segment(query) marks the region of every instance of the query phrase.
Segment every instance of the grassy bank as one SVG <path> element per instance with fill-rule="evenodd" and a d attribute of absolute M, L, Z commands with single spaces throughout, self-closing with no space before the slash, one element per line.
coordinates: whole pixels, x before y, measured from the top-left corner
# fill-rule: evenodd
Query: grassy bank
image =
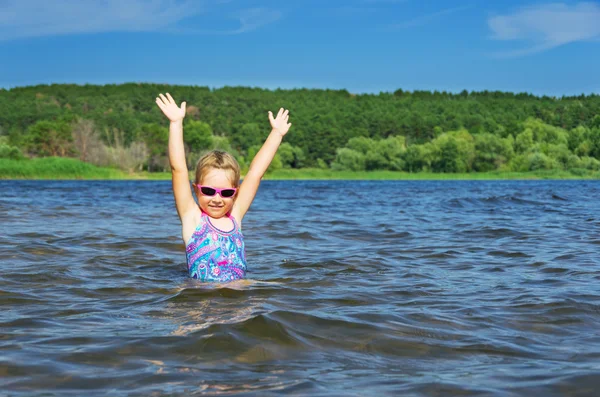
<path fill-rule="evenodd" d="M 264 176 L 268 180 L 507 180 L 562 179 L 600 179 L 600 172 L 584 170 L 563 171 L 559 170 L 526 172 L 498 172 L 451 174 L 427 173 L 410 173 L 390 171 L 364 171 L 360 172 L 348 171 L 336 171 L 325 169 L 282 169 Z M 169 172 L 151 173 L 146 172 L 136 173 L 128 173 L 115 169 L 98 167 L 75 159 L 67 158 L 50 157 L 27 160 L 18 160 L 0 159 L 0 179 L 129 179 L 168 180 L 171 176 Z M 189 178 L 193 178 L 192 172 Z"/>
<path fill-rule="evenodd" d="M 524 172 L 505 172 L 467 173 L 446 174 L 440 173 L 411 173 L 392 171 L 338 171 L 318 169 L 301 169 L 297 170 L 291 169 L 282 169 L 267 175 L 265 179 L 280 180 L 309 180 L 313 179 L 322 180 L 525 180 L 548 179 L 600 179 L 600 172 L 596 171 L 580 170 L 573 172 L 559 170 Z"/>
<path fill-rule="evenodd" d="M 0 179 L 128 179 L 129 175 L 119 170 L 110 168 L 101 168 L 75 159 L 54 157 L 47 157 L 28 160 L 20 160 L 0 159 Z"/>

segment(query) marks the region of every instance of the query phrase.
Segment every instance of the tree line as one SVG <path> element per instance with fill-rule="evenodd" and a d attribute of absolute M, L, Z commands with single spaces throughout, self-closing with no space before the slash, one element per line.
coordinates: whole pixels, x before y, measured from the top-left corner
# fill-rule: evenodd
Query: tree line
<path fill-rule="evenodd" d="M 0 91 L 0 157 L 17 158 L 51 156 L 74 157 L 97 165 L 117 167 L 127 170 L 167 171 L 168 123 L 155 105 L 154 99 L 159 92 L 169 92 L 179 101 L 188 101 L 187 114 L 184 124 L 184 141 L 190 170 L 202 152 L 215 148 L 231 151 L 246 168 L 269 132 L 267 111 L 284 107 L 290 109 L 293 125 L 270 169 L 315 167 L 345 170 L 394 170 L 410 172 L 430 171 L 437 172 L 522 171 L 544 169 L 600 169 L 600 96 L 540 97 L 525 93 L 481 92 L 398 91 L 387 93 L 354 95 L 345 90 L 296 89 L 292 90 L 271 90 L 243 87 L 225 87 L 211 90 L 207 87 L 148 84 L 92 85 L 59 84 L 21 87 Z"/>

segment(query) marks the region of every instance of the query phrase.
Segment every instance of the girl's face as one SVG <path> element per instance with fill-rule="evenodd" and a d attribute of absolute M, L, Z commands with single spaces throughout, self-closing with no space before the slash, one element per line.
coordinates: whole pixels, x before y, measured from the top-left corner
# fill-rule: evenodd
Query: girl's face
<path fill-rule="evenodd" d="M 231 211 L 238 192 L 232 197 L 222 197 L 218 192 L 212 196 L 207 196 L 203 194 L 198 187 L 194 185 L 195 192 L 201 209 L 206 213 L 213 218 L 219 218 L 224 216 Z M 219 169 L 211 169 L 204 177 L 200 183 L 202 185 L 218 189 L 235 188 L 230 181 L 229 174 L 227 171 Z"/>

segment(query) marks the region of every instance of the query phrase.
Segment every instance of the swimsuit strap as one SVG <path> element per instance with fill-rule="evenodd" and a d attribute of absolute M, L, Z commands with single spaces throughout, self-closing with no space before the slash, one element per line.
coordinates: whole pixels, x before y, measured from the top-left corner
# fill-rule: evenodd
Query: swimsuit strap
<path fill-rule="evenodd" d="M 238 231 L 240 230 L 239 225 L 237 221 L 233 216 L 228 213 L 228 216 L 232 221 L 234 225 L 234 229 L 232 230 L 236 230 Z"/>

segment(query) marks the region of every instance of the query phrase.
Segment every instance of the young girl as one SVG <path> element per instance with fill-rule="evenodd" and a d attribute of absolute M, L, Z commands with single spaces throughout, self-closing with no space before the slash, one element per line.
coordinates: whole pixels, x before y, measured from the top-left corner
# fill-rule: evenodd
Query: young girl
<path fill-rule="evenodd" d="M 167 93 L 156 98 L 156 103 L 170 121 L 170 127 L 168 147 L 170 164 L 172 171 L 172 182 L 177 211 L 182 224 L 182 234 L 186 249 L 187 264 L 190 277 L 205 281 L 226 282 L 244 278 L 246 273 L 245 247 L 241 227 L 241 223 L 255 196 L 261 180 L 276 153 L 283 137 L 288 131 L 290 127 L 288 110 L 280 109 L 276 118 L 269 110 L 268 114 L 272 130 L 262 147 L 253 160 L 240 187 L 240 168 L 233 156 L 225 152 L 215 150 L 207 153 L 197 163 L 193 187 L 199 204 L 194 201 L 190 187 L 184 149 L 182 123 L 186 113 L 186 102 L 182 102 L 181 107 L 177 106 L 171 95 Z"/>

